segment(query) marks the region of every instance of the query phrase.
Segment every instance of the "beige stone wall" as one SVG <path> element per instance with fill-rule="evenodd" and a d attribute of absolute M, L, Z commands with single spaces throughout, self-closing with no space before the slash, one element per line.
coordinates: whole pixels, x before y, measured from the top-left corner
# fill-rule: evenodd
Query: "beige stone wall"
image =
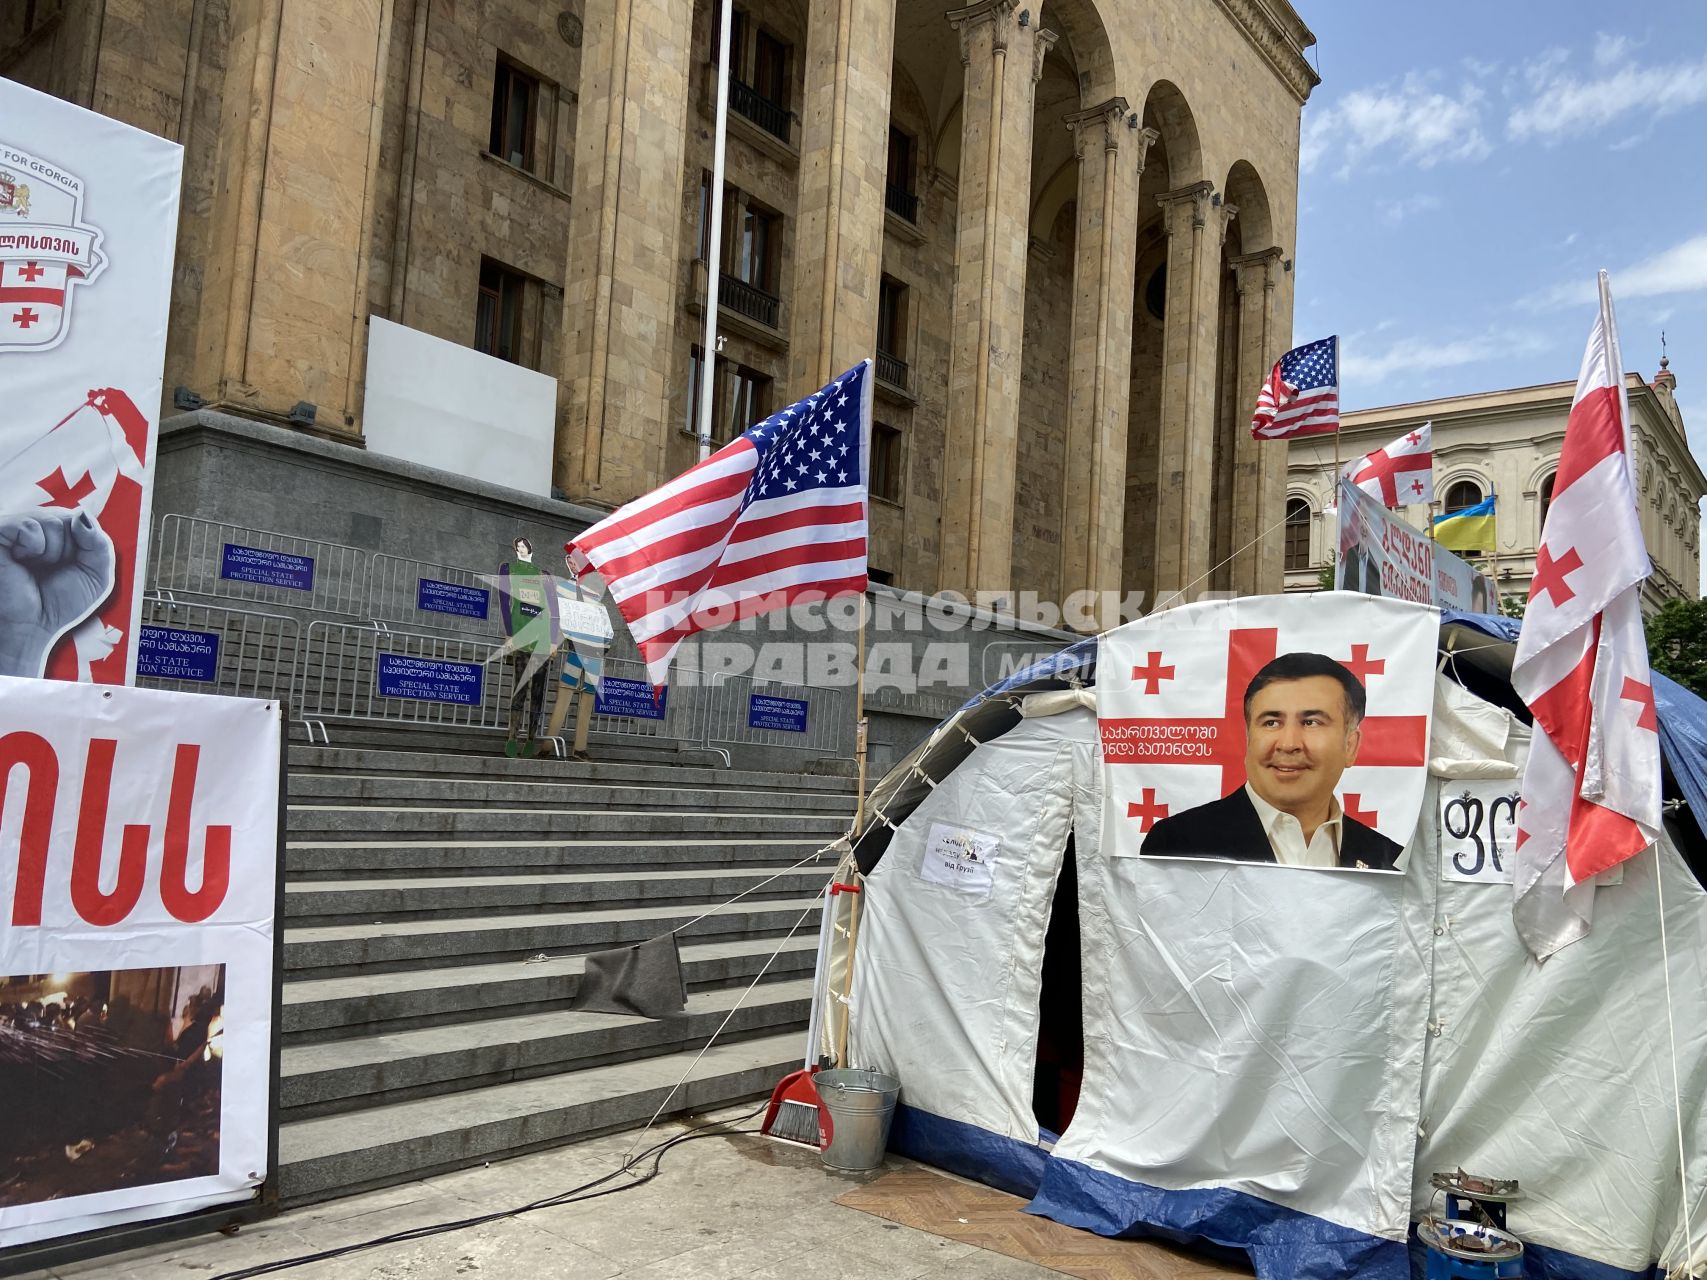
<path fill-rule="evenodd" d="M 1067 436 L 1072 375 L 1073 281 L 1073 247 L 1070 237 L 1065 245 L 1058 241 L 1034 242 L 1030 257 L 1025 311 L 1024 361 L 1019 400 L 1019 424 L 1012 545 L 1013 582 L 1018 589 L 1036 591 L 1043 599 L 1058 599 L 1062 591 L 1062 540 L 1067 521 L 1063 507 L 1069 469 L 1083 474 L 1088 458 L 1068 456 Z"/>
<path fill-rule="evenodd" d="M 723 314 L 724 356 L 771 377 L 771 408 L 872 351 L 881 272 L 909 285 L 908 392 L 881 397 L 878 414 L 905 436 L 901 500 L 873 510 L 872 563 L 909 589 L 1181 586 L 1246 517 L 1278 504 L 1283 469 L 1229 438 L 1252 380 L 1289 342 L 1295 216 L 1299 107 L 1312 82 L 1300 50 L 1311 38 L 1285 3 L 1164 0 L 1137 22 L 1117 0 L 985 1 L 956 13 L 840 0 L 749 0 L 746 12 L 792 46 L 792 136 L 780 145 L 739 119 L 730 129 L 728 179 L 781 215 L 778 323 L 768 331 Z M 652 487 L 695 457 L 686 427 L 689 350 L 703 340 L 696 248 L 700 173 L 710 164 L 709 0 L 585 0 L 544 9 L 520 0 L 108 0 L 101 6 L 39 0 L 37 29 L 24 35 L 19 5 L 0 10 L 0 71 L 187 144 L 186 176 L 165 384 L 274 420 L 300 399 L 319 405 L 318 430 L 359 439 L 366 316 L 379 314 L 452 341 L 472 342 L 483 256 L 528 278 L 523 360 L 561 379 L 556 482 L 573 496 L 610 507 Z M 486 155 L 494 69 L 501 54 L 543 81 L 533 174 Z M 908 228 L 883 211 L 890 120 L 917 137 L 918 224 Z M 1224 267 L 1214 197 L 1242 207 L 1237 252 L 1272 255 L 1258 303 Z M 1136 295 L 1155 260 L 1175 259 L 1171 316 L 1156 323 Z M 1158 195 L 1202 185 L 1174 229 L 1214 243 L 1170 245 Z M 1073 166 L 1067 120 L 1087 111 L 1105 147 Z M 1278 538 L 1230 579 L 1247 590 L 1278 576 Z M 1068 77 L 1037 89 L 1048 49 Z M 1032 239 L 1058 242 L 1054 258 L 1028 253 Z"/>

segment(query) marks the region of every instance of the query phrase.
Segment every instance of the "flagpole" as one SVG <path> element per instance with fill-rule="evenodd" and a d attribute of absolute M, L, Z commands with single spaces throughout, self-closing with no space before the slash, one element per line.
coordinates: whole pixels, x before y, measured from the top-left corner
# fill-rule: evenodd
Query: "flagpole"
<path fill-rule="evenodd" d="M 855 704 L 857 785 L 856 796 L 856 811 L 853 822 L 853 836 L 857 839 L 862 832 L 867 781 L 868 749 L 868 727 L 863 704 L 866 661 L 867 597 L 868 588 L 860 594 L 857 646 Z"/>
<path fill-rule="evenodd" d="M 699 461 L 710 457 L 712 438 L 712 413 L 715 385 L 723 210 L 723 198 L 728 98 L 730 76 L 733 0 L 724 0 L 721 6 L 713 164 L 710 179 L 707 255 L 707 279 L 697 431 Z"/>

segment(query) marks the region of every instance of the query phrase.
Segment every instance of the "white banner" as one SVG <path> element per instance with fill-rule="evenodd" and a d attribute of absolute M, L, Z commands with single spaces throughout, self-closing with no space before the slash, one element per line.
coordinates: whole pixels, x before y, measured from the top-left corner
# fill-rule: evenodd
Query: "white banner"
<path fill-rule="evenodd" d="M 1414 529 L 1342 477 L 1337 489 L 1339 537 L 1335 574 L 1335 589 L 1395 598 L 1478 613 L 1498 613 L 1497 593 L 1492 579 L 1424 533 Z"/>
<path fill-rule="evenodd" d="M 1513 878 L 1520 785 L 1517 778 L 1498 780 L 1451 780 L 1440 783 L 1439 804 L 1441 879 L 1449 881 L 1511 885 Z"/>
<path fill-rule="evenodd" d="M 1432 710 L 1438 615 L 1433 609 L 1348 593 L 1254 597 L 1193 605 L 1152 615 L 1104 634 L 1099 647 L 1098 702 L 1105 771 L 1104 847 L 1114 856 L 1187 857 L 1367 871 L 1398 871 L 1415 830 L 1426 783 L 1426 747 Z"/>
<path fill-rule="evenodd" d="M 0 895 L 0 1096 L 8 1099 L 8 1118 L 0 1130 L 0 1247 L 248 1200 L 267 1176 L 281 710 L 275 702 L 0 678 L 0 849 L 7 874 Z"/>
<path fill-rule="evenodd" d="M 173 143 L 0 77 L 0 383 L 6 390 L 0 417 L 0 674 L 124 684 L 134 676 L 176 233 L 183 149 Z"/>

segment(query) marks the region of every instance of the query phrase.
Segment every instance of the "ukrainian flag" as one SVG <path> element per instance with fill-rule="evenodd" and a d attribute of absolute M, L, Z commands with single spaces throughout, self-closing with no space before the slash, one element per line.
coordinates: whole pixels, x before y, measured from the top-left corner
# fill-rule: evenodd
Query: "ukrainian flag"
<path fill-rule="evenodd" d="M 1433 518 L 1434 537 L 1441 546 L 1456 552 L 1486 553 L 1493 548 L 1495 537 L 1495 495 L 1490 495 L 1478 505 Z"/>

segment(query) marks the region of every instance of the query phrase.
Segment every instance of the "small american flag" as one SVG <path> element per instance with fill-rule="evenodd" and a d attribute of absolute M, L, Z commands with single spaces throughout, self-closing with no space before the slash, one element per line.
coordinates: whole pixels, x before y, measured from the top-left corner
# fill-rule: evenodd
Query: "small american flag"
<path fill-rule="evenodd" d="M 1281 439 L 1332 432 L 1339 428 L 1337 335 L 1288 351 L 1274 366 L 1259 395 L 1252 422 L 1252 436 L 1258 439 Z"/>
<path fill-rule="evenodd" d="M 873 379 L 868 359 L 818 391 L 764 419 L 716 453 L 662 487 L 630 503 L 572 541 L 577 563 L 596 567 L 626 621 L 654 686 L 663 686 L 675 650 L 691 635 L 809 599 L 863 593 L 867 584 L 867 483 Z"/>

